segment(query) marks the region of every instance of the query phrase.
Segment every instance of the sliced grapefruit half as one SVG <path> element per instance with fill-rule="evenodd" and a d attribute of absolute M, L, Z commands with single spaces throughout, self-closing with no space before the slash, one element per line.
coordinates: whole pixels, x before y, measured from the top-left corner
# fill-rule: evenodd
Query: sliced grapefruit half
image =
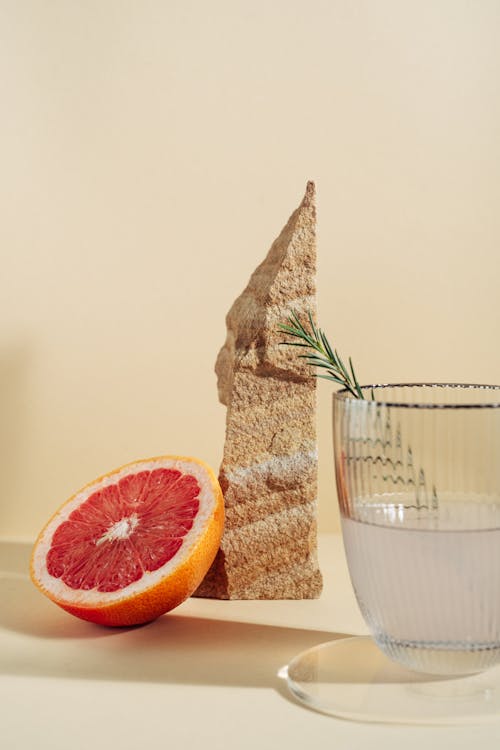
<path fill-rule="evenodd" d="M 92 482 L 69 499 L 51 518 L 38 537 L 31 559 L 31 577 L 36 586 L 54 602 L 67 611 L 83 619 L 108 626 L 129 626 L 148 622 L 179 605 L 195 591 L 207 572 L 218 550 L 223 528 L 224 511 L 222 492 L 214 474 L 208 466 L 197 459 L 174 456 L 163 456 L 126 465 Z"/>

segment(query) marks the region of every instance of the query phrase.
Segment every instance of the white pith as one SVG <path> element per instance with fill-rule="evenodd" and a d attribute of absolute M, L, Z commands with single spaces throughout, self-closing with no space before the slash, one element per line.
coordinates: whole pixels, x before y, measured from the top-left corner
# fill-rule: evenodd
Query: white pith
<path fill-rule="evenodd" d="M 62 507 L 46 527 L 36 547 L 33 559 L 33 569 L 34 575 L 44 589 L 53 593 L 61 603 L 91 606 L 102 604 L 103 600 L 110 603 L 129 597 L 153 586 L 170 574 L 182 563 L 196 543 L 202 531 L 207 524 L 215 509 L 216 499 L 210 478 L 204 466 L 179 459 L 175 460 L 166 458 L 145 462 L 139 462 L 124 467 L 119 471 L 109 475 L 87 487 L 76 495 L 72 500 Z M 184 538 L 182 545 L 172 559 L 159 569 L 151 572 L 145 572 L 140 579 L 117 591 L 103 593 L 96 590 L 75 590 L 68 586 L 60 579 L 52 576 L 47 570 L 46 560 L 55 531 L 91 494 L 104 487 L 117 483 L 125 476 L 142 471 L 151 471 L 160 468 L 173 469 L 194 476 L 200 486 L 199 501 L 199 510 L 194 519 L 193 525 Z M 112 526 L 105 535 L 113 534 L 113 538 L 123 538 L 123 534 L 128 536 L 134 523 L 133 516 L 123 519 Z M 101 537 L 98 543 L 105 540 Z"/>
<path fill-rule="evenodd" d="M 129 538 L 138 524 L 139 519 L 137 514 L 135 513 L 123 518 L 110 526 L 110 527 L 96 542 L 96 546 L 100 546 L 103 542 L 110 541 L 123 540 Z"/>

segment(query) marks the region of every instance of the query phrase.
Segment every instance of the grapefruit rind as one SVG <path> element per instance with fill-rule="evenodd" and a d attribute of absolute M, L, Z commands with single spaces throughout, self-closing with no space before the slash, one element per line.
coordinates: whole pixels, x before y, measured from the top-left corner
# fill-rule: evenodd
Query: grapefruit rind
<path fill-rule="evenodd" d="M 133 462 L 117 469 L 91 482 L 70 498 L 50 519 L 39 535 L 32 554 L 30 569 L 32 580 L 40 590 L 63 609 L 85 620 L 112 626 L 135 625 L 150 621 L 177 606 L 192 594 L 200 584 L 214 559 L 220 544 L 224 520 L 224 501 L 218 481 L 210 467 L 200 460 L 181 456 L 161 456 L 155 458 Z M 102 593 L 96 590 L 75 590 L 65 584 L 61 579 L 53 577 L 48 571 L 46 561 L 55 530 L 93 493 L 102 488 L 118 482 L 125 476 L 140 471 L 151 471 L 160 468 L 172 469 L 194 476 L 200 486 L 199 499 L 199 510 L 178 551 L 166 564 L 154 571 L 145 571 L 140 579 L 116 591 Z"/>

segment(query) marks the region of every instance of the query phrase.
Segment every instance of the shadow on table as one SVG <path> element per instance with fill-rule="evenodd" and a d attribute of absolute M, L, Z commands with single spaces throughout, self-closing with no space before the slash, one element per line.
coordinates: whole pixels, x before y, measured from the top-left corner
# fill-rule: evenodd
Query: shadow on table
<path fill-rule="evenodd" d="M 71 617 L 51 603 L 36 590 L 26 574 L 29 546 L 3 542 L 0 547 L 0 674 L 147 682 L 230 686 L 273 687 L 281 691 L 282 680 L 278 677 L 278 671 L 298 653 L 316 644 L 343 636 L 323 631 L 231 621 L 227 618 L 232 602 L 213 602 L 216 610 L 220 604 L 225 619 L 187 615 L 170 613 L 145 626 L 122 629 L 103 628 Z M 7 632 L 8 649 L 2 649 L 1 629 Z M 9 632 L 19 636 L 30 636 L 19 640 L 15 637 L 9 642 Z"/>

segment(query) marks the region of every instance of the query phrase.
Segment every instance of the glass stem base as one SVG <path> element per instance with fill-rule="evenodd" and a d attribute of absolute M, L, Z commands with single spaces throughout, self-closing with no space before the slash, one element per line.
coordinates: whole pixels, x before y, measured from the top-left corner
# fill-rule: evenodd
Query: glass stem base
<path fill-rule="evenodd" d="M 417 724 L 458 724 L 500 720 L 500 665 L 480 674 L 462 676 L 440 676 L 411 671 L 389 659 L 370 637 L 354 637 L 335 640 L 312 648 L 300 654 L 292 660 L 284 672 L 291 693 L 300 701 L 309 707 L 326 714 L 358 721 Z"/>

